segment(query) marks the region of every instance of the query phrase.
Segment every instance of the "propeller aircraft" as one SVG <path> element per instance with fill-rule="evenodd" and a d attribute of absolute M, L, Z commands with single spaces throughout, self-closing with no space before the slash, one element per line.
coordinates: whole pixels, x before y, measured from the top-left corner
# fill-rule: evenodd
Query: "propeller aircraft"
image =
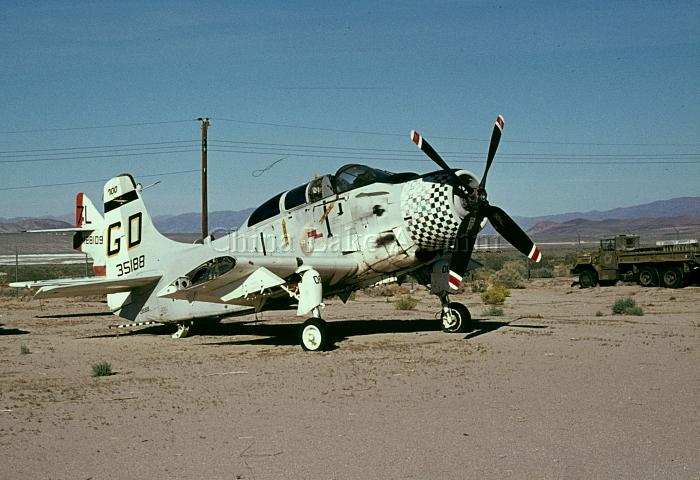
<path fill-rule="evenodd" d="M 104 187 L 102 215 L 86 195 L 78 192 L 76 203 L 76 227 L 66 230 L 74 232 L 74 248 L 92 256 L 95 277 L 14 283 L 10 286 L 36 289 L 36 298 L 106 294 L 110 310 L 135 326 L 156 323 L 175 323 L 178 328 L 173 338 L 184 337 L 195 320 L 247 315 L 268 310 L 296 309 L 297 316 L 307 317 L 299 331 L 299 343 L 305 351 L 323 351 L 331 345 L 327 323 L 321 318 L 324 297 L 337 295 L 345 302 L 354 291 L 394 277 L 410 275 L 440 299 L 442 329 L 446 332 L 464 332 L 472 330 L 470 311 L 463 303 L 450 301 L 450 294 L 458 289 L 466 272 L 474 265 L 471 259 L 477 234 L 489 221 L 499 234 L 534 262 L 540 261 L 540 251 L 520 227 L 501 209 L 487 202 L 486 179 L 500 141 L 504 120 L 499 114 L 494 125 L 484 172 L 480 181 L 469 171 L 452 169 L 417 131 L 411 131 L 411 140 L 441 169 L 426 174 L 394 173 L 358 164 L 343 165 L 334 175 L 324 175 L 275 196 L 260 205 L 238 230 L 216 239 L 210 236 L 192 245 L 170 240 L 157 231 L 144 205 L 141 186 L 127 173 L 108 180 Z"/>

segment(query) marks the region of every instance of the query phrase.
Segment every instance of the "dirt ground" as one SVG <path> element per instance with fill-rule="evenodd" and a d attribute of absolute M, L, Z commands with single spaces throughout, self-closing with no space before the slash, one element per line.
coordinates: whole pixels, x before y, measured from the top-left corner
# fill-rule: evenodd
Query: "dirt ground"
<path fill-rule="evenodd" d="M 675 290 L 621 286 L 583 290 L 570 287 L 570 279 L 534 280 L 525 290 L 514 290 L 499 317 L 487 317 L 477 293 L 454 298 L 467 304 L 479 323 L 471 334 L 442 334 L 435 316 L 439 303 L 422 292 L 415 311 L 399 311 L 383 298 L 361 295 L 346 305 L 331 300 L 324 311 L 337 337 L 333 351 L 307 354 L 298 345 L 295 312 L 263 314 L 264 323 L 243 324 L 235 319 L 193 330 L 190 338 L 171 340 L 169 327 L 151 327 L 127 333 L 106 328 L 117 321 L 100 302 L 0 299 L 0 449 L 2 456 L 1 478 L 101 479 L 120 478 L 265 479 L 660 478 L 700 479 L 700 287 Z M 614 299 L 630 296 L 644 309 L 644 316 L 611 315 Z M 92 365 L 109 361 L 115 374 L 92 378 Z"/>

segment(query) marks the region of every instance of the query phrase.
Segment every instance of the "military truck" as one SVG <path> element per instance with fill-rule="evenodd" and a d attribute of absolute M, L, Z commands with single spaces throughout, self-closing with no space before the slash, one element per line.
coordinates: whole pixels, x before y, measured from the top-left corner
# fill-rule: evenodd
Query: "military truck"
<path fill-rule="evenodd" d="M 669 288 L 680 288 L 691 282 L 697 281 L 700 270 L 700 249 L 697 240 L 657 242 L 657 246 L 641 247 L 639 235 L 618 235 L 610 238 L 601 239 L 599 249 L 593 253 L 587 252 L 577 253 L 576 262 L 570 273 L 579 275 L 579 283 L 582 288 L 588 288 L 597 285 L 613 285 L 619 280 L 636 282 L 643 286 L 661 286 Z"/>

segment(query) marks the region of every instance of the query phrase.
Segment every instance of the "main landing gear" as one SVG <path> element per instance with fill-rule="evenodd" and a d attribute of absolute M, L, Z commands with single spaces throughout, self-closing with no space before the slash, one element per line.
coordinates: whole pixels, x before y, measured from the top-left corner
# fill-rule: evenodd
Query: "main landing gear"
<path fill-rule="evenodd" d="M 311 318 L 307 319 L 302 325 L 299 331 L 299 342 L 303 350 L 313 352 L 326 350 L 331 346 L 332 342 L 330 338 L 328 325 L 321 317 L 321 308 L 325 307 L 322 301 L 322 284 L 320 274 L 314 269 L 307 266 L 302 266 L 296 271 L 301 276 L 298 295 L 291 292 L 297 299 L 299 303 L 296 315 L 300 316 L 311 314 Z"/>
<path fill-rule="evenodd" d="M 177 323 L 177 331 L 171 335 L 171 338 L 176 339 L 184 338 L 188 335 L 190 327 L 191 327 L 194 321 L 188 321 Z"/>
<path fill-rule="evenodd" d="M 464 304 L 457 302 L 450 302 L 449 297 L 447 293 L 443 293 L 439 295 L 442 306 L 441 318 L 442 326 L 442 330 L 447 333 L 464 333 L 473 331 L 473 324 L 469 310 Z"/>
<path fill-rule="evenodd" d="M 305 321 L 302 325 L 299 332 L 299 342 L 303 350 L 308 351 L 324 351 L 331 345 L 328 326 L 326 322 L 319 317 L 315 316 Z"/>

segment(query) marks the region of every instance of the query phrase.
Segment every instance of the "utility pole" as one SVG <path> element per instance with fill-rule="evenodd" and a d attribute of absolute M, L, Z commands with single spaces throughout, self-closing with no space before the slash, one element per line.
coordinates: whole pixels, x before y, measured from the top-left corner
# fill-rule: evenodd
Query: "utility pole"
<path fill-rule="evenodd" d="M 207 191 L 207 131 L 210 124 L 209 119 L 205 117 L 197 119 L 202 122 L 201 128 L 202 134 L 201 146 L 202 158 L 202 239 L 206 238 L 208 235 L 208 214 Z"/>

